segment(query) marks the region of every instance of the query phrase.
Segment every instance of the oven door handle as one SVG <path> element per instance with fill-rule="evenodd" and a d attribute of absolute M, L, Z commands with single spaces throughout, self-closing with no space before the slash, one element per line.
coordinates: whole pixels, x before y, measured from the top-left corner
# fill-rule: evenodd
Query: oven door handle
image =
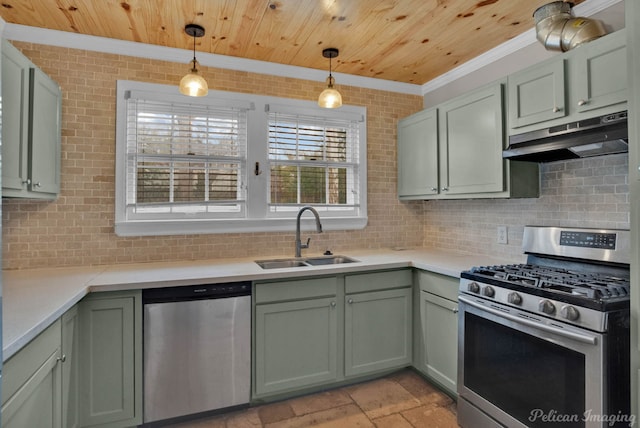
<path fill-rule="evenodd" d="M 571 339 L 592 345 L 597 345 L 597 338 L 596 336 L 563 330 L 522 318 L 517 317 L 511 314 L 500 311 L 477 303 L 463 296 L 459 296 L 458 300 L 468 305 L 487 312 L 497 316 L 514 322 L 520 324 L 562 336 Z"/>

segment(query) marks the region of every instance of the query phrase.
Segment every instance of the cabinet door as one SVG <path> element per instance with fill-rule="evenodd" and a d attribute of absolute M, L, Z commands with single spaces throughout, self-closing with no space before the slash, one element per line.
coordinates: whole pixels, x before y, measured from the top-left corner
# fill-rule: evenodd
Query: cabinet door
<path fill-rule="evenodd" d="M 620 31 L 584 45 L 577 49 L 575 55 L 571 60 L 575 62 L 574 73 L 572 77 L 572 85 L 575 85 L 575 109 L 579 112 L 583 112 L 626 102 L 627 98 L 627 56 L 625 32 Z M 620 111 L 626 108 L 621 106 Z"/>
<path fill-rule="evenodd" d="M 30 157 L 29 166 L 29 174 L 30 178 L 29 191 L 56 195 L 60 192 L 61 108 L 61 92 L 59 86 L 39 69 L 31 67 L 30 74 L 31 93 L 30 104 L 30 123 L 29 146 Z"/>
<path fill-rule="evenodd" d="M 337 303 L 335 298 L 319 298 L 299 301 L 256 305 L 255 336 L 255 388 L 258 395 L 284 391 L 314 385 L 337 381 Z"/>
<path fill-rule="evenodd" d="M 508 77 L 509 129 L 517 128 L 549 120 L 563 117 L 567 115 L 565 88 L 565 63 L 563 59 L 555 59 L 513 74 Z"/>
<path fill-rule="evenodd" d="M 78 328 L 78 310 L 76 305 L 62 316 L 62 366 L 62 424 L 63 428 L 74 428 L 79 427 L 79 383 L 78 344 L 79 337 Z"/>
<path fill-rule="evenodd" d="M 400 120 L 398 124 L 398 141 L 397 145 L 398 157 L 398 196 L 405 199 L 418 198 L 424 195 L 438 194 L 438 148 L 437 109 L 433 108 L 419 112 L 409 117 Z"/>
<path fill-rule="evenodd" d="M 97 293 L 89 296 L 79 303 L 80 335 L 80 391 L 81 426 L 87 426 L 114 423 L 124 426 L 130 426 L 142 423 L 141 407 L 142 395 L 142 374 L 141 297 L 139 292 L 131 293 Z"/>
<path fill-rule="evenodd" d="M 457 303 L 423 291 L 421 295 L 421 311 L 423 338 L 424 345 L 422 367 L 426 367 L 426 374 L 451 393 L 456 394 L 457 370 L 457 339 L 458 335 L 457 326 L 457 314 L 458 310 Z"/>
<path fill-rule="evenodd" d="M 27 141 L 28 135 L 29 63 L 23 55 L 7 41 L 3 39 L 2 46 L 1 82 L 2 100 L 2 189 L 9 190 L 19 192 L 27 188 L 28 170 L 28 150 Z M 15 195 L 10 192 L 10 196 Z"/>
<path fill-rule="evenodd" d="M 19 428 L 30 427 L 57 428 L 61 427 L 61 381 L 60 322 L 55 322 L 5 363 L 2 375 L 2 395 L 1 424 L 3 428 Z"/>
<path fill-rule="evenodd" d="M 441 194 L 468 194 L 490 192 L 500 192 L 505 190 L 504 168 L 505 162 L 502 157 L 502 153 L 504 142 L 502 84 L 497 84 L 471 93 L 441 105 L 439 110 L 440 178 Z"/>
<path fill-rule="evenodd" d="M 345 318 L 345 376 L 360 375 L 386 369 L 406 366 L 412 363 L 412 292 L 411 288 L 397 289 L 350 295 L 346 295 Z"/>

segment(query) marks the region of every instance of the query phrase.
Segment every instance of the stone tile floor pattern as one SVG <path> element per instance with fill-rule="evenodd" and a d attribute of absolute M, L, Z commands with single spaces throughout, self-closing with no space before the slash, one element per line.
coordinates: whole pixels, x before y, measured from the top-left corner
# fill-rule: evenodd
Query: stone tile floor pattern
<path fill-rule="evenodd" d="M 252 407 L 244 410 L 172 425 L 171 428 L 250 428 L 254 427 L 277 428 L 302 428 L 307 427 L 340 428 L 344 427 L 411 428 L 457 428 L 456 415 L 456 403 L 448 396 L 430 384 L 414 371 L 407 369 L 380 379 L 289 400 Z"/>

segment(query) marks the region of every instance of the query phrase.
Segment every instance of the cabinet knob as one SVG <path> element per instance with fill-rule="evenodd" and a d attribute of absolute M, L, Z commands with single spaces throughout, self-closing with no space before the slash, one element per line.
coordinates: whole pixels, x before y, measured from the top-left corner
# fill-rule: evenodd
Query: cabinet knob
<path fill-rule="evenodd" d="M 66 356 L 64 353 L 62 356 L 57 358 L 57 361 L 59 361 L 63 363 L 66 361 Z"/>
<path fill-rule="evenodd" d="M 442 186 L 441 191 L 445 192 L 443 191 L 448 191 L 449 190 L 448 187 L 443 187 Z"/>
<path fill-rule="evenodd" d="M 456 306 L 456 308 L 453 308 L 452 311 L 455 315 L 456 314 L 460 311 L 459 310 Z"/>
<path fill-rule="evenodd" d="M 333 300 L 330 304 L 331 307 L 336 307 L 336 302 L 334 301 Z"/>
<path fill-rule="evenodd" d="M 348 304 L 352 304 L 353 303 L 353 299 L 349 298 L 347 302 Z"/>
<path fill-rule="evenodd" d="M 583 106 L 587 104 L 588 102 L 585 100 L 579 100 L 577 104 L 579 105 L 577 106 Z"/>
<path fill-rule="evenodd" d="M 26 179 L 28 180 L 22 181 L 22 184 L 25 184 L 30 185 L 31 183 L 31 179 Z"/>
<path fill-rule="evenodd" d="M 561 109 L 557 107 L 553 107 L 552 111 L 555 113 L 559 112 L 560 110 Z"/>
<path fill-rule="evenodd" d="M 41 187 L 41 182 L 37 182 L 32 185 L 35 187 Z"/>
<path fill-rule="evenodd" d="M 437 190 L 437 187 L 431 187 L 431 191 L 436 192 L 437 192 L 438 188 Z"/>

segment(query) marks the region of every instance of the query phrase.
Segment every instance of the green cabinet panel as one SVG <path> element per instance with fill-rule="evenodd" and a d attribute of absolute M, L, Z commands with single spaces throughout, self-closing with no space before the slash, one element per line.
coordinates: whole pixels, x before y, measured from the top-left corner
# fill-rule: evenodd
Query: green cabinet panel
<path fill-rule="evenodd" d="M 61 91 L 58 85 L 26 58 L 23 54 L 7 41 L 2 41 L 2 102 L 3 106 L 2 147 L 2 176 L 3 196 L 44 199 L 55 199 L 60 191 L 61 131 Z"/>
<path fill-rule="evenodd" d="M 79 303 L 80 337 L 80 418 L 82 426 L 105 426 L 122 427 L 136 425 L 142 423 L 142 308 L 140 291 L 133 292 L 93 293 Z"/>
<path fill-rule="evenodd" d="M 552 61 L 528 68 L 521 72 L 508 76 L 509 99 L 509 119 L 511 128 L 516 128 L 567 116 L 565 94 L 565 60 Z"/>
<path fill-rule="evenodd" d="M 505 162 L 502 157 L 504 141 L 502 84 L 495 84 L 480 90 L 477 90 L 439 106 L 439 137 L 441 149 L 439 153 L 439 162 L 440 192 L 446 194 L 466 194 L 498 192 L 505 190 L 504 169 Z"/>
<path fill-rule="evenodd" d="M 581 113 L 613 105 L 625 103 L 627 99 L 627 61 L 626 36 L 624 31 L 619 31 L 591 43 L 587 43 L 577 49 L 572 60 L 575 64 L 572 79 L 575 83 L 574 108 Z"/>
<path fill-rule="evenodd" d="M 345 376 L 361 375 L 381 370 L 411 365 L 412 360 L 412 292 L 411 288 L 389 290 L 349 295 L 345 296 Z"/>
<path fill-rule="evenodd" d="M 62 316 L 61 322 L 62 366 L 62 426 L 65 428 L 75 428 L 79 427 L 79 368 L 78 354 L 79 340 L 78 309 L 76 305 Z"/>
<path fill-rule="evenodd" d="M 418 275 L 420 288 L 420 311 L 421 347 L 416 364 L 416 368 L 451 394 L 456 395 L 457 368 L 458 324 L 458 308 L 457 301 L 458 279 L 441 275 L 435 273 L 420 271 Z"/>
<path fill-rule="evenodd" d="M 336 297 L 311 299 L 291 302 L 256 305 L 255 312 L 255 390 L 258 395 L 290 390 L 318 384 L 333 382 L 337 380 L 337 347 L 338 339 L 337 312 L 338 312 Z"/>
<path fill-rule="evenodd" d="M 398 121 L 398 196 L 409 198 L 438 194 L 438 112 L 436 108 L 421 111 Z"/>
<path fill-rule="evenodd" d="M 2 403 L 1 413 L 2 427 L 7 428 L 41 427 L 46 428 L 58 428 L 62 426 L 61 383 L 61 352 L 60 321 L 56 321 L 4 364 L 3 370 Z"/>

